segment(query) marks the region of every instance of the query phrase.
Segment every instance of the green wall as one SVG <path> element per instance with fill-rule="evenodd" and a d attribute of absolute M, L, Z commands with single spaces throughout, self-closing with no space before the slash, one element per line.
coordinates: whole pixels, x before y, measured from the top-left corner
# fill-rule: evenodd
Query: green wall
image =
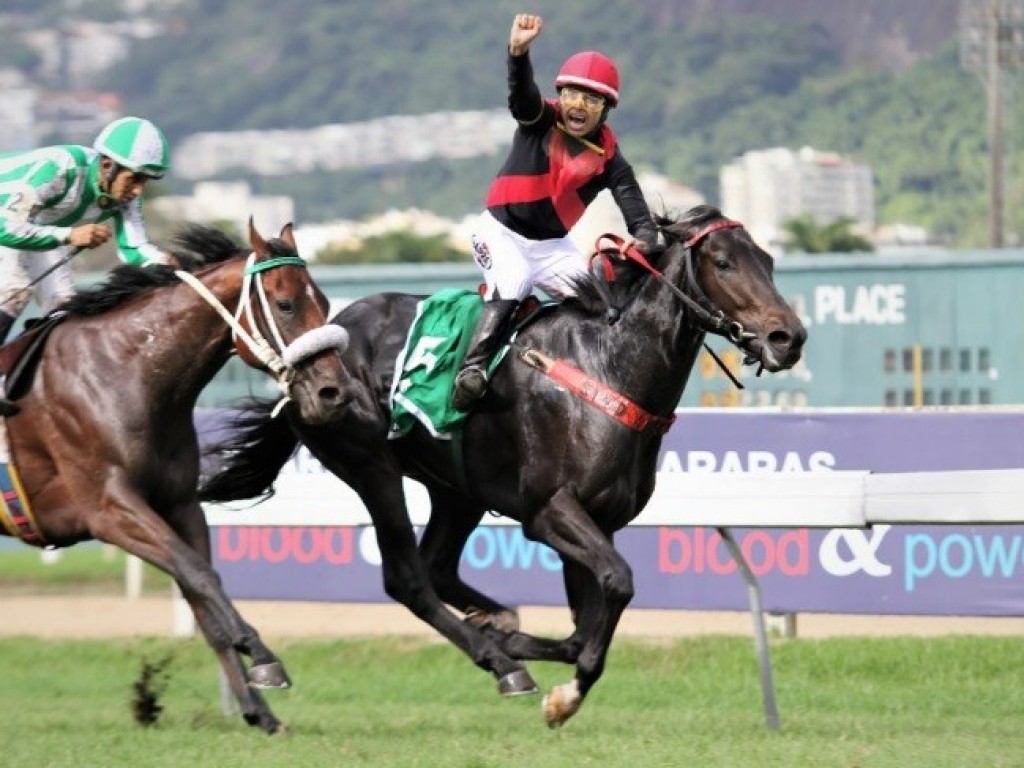
<path fill-rule="evenodd" d="M 920 393 L 926 405 L 1019 404 L 1024 396 L 1024 250 L 898 256 L 787 256 L 776 261 L 776 279 L 781 291 L 804 317 L 810 333 L 804 360 L 794 371 L 755 378 L 751 366 L 739 372 L 746 389 L 738 392 L 706 356 L 696 368 L 682 405 L 849 406 L 872 407 L 913 405 L 915 391 L 914 348 L 919 346 L 922 375 Z M 427 294 L 446 287 L 475 288 L 481 277 L 472 264 L 313 268 L 313 274 L 335 303 L 376 292 L 393 291 Z M 225 405 L 247 393 L 271 397 L 276 391 L 271 381 L 233 359 L 200 398 L 201 406 Z M 735 367 L 741 356 L 722 339 L 710 339 L 711 346 Z"/>

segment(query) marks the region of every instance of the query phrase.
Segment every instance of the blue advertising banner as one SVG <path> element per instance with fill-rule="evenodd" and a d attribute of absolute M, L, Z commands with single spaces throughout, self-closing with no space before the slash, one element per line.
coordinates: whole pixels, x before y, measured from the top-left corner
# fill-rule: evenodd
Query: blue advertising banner
<path fill-rule="evenodd" d="M 765 606 L 770 611 L 993 616 L 1024 615 L 1024 526 L 876 526 L 869 529 L 771 528 L 734 530 L 734 535 L 762 586 Z M 765 412 L 685 410 L 665 438 L 659 460 L 659 476 L 674 473 L 824 473 L 845 470 L 897 472 L 1024 468 L 1024 412 L 850 411 Z M 293 502 L 297 525 L 218 525 L 213 532 L 215 563 L 232 598 L 388 602 L 381 586 L 380 557 L 372 527 L 328 525 L 301 521 L 304 506 L 301 489 Z M 636 592 L 632 607 L 743 610 L 748 606 L 745 586 L 715 528 L 662 526 L 630 527 L 616 534 L 616 545 L 633 567 Z M 517 526 L 481 526 L 472 536 L 462 557 L 461 574 L 471 584 L 509 605 L 565 605 L 560 562 L 554 552 L 525 538 Z M 289 464 L 284 473 L 300 474 L 296 488 L 314 488 L 310 480 L 325 471 L 306 454 Z M 359 504 L 339 489 L 338 504 Z"/>

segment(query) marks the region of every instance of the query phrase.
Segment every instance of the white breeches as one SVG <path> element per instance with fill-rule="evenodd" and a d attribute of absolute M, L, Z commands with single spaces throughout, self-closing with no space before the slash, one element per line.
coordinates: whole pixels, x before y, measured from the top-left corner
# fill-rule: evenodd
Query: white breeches
<path fill-rule="evenodd" d="M 574 294 L 573 281 L 587 274 L 586 258 L 568 237 L 541 241 L 528 239 L 510 230 L 497 221 L 489 212 L 485 211 L 479 218 L 472 239 L 475 262 L 482 271 L 486 284 L 486 300 L 497 298 L 520 301 L 526 298 L 536 285 L 554 299 L 561 300 Z"/>
<path fill-rule="evenodd" d="M 0 247 L 0 310 L 15 317 L 19 316 L 34 296 L 44 313 L 49 312 L 75 292 L 70 263 L 65 264 L 39 280 L 30 290 L 28 286 L 41 275 L 62 259 L 69 252 L 65 247 L 49 251 L 20 251 L 9 248 Z"/>

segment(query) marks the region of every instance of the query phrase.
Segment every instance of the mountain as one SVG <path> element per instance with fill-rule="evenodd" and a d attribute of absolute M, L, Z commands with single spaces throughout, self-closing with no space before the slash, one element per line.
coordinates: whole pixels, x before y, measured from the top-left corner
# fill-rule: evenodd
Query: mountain
<path fill-rule="evenodd" d="M 840 59 L 845 66 L 860 65 L 895 70 L 902 69 L 935 52 L 956 35 L 960 0 L 858 0 L 854 3 L 816 0 L 773 0 L 769 3 L 758 0 L 642 0 L 649 12 L 660 23 L 694 26 L 713 25 L 727 19 L 771 19 L 785 23 L 813 21 L 823 27 L 829 39 L 840 53 Z"/>
<path fill-rule="evenodd" d="M 546 26 L 532 53 L 539 84 L 548 93 L 560 62 L 572 51 L 595 47 L 614 56 L 622 71 L 622 103 L 610 116 L 626 155 L 636 166 L 663 173 L 717 201 L 719 167 L 744 152 L 774 146 L 809 147 L 841 153 L 874 168 L 879 223 L 920 223 L 951 244 L 976 245 L 984 243 L 987 170 L 985 92 L 978 79 L 960 68 L 957 41 L 958 0 L 824 2 L 814 0 L 646 0 L 618 4 L 588 0 L 539 0 L 528 7 L 502 0 L 474 4 L 458 0 L 378 0 L 374 2 L 181 0 L 158 2 L 133 1 L 130 6 L 161 21 L 162 35 L 134 41 L 127 60 L 111 69 L 94 86 L 121 93 L 126 111 L 152 117 L 176 142 L 194 132 L 309 127 L 399 115 L 502 108 L 505 100 L 504 48 L 513 14 L 525 10 L 543 14 Z M 383 165 L 360 171 L 249 178 L 257 192 L 294 195 L 305 220 L 361 215 L 389 207 L 415 205 L 458 216 L 475 210 L 501 158 Z M 114 2 L 10 1 L 52 19 L 63 6 L 65 26 L 91 9 L 112 18 Z M 1024 233 L 1024 207 L 1010 205 L 1008 227 Z M 1020 108 L 1013 104 L 1008 126 L 1024 124 Z M 1010 169 L 1019 160 L 1011 140 Z M 1021 192 L 1010 189 L 1007 196 L 1015 203 Z"/>

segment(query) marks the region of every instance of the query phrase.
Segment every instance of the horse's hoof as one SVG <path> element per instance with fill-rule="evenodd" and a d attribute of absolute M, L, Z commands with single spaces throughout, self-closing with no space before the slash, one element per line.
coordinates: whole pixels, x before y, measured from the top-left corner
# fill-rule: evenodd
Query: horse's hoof
<path fill-rule="evenodd" d="M 504 634 L 509 634 L 518 630 L 520 626 L 519 616 L 515 611 L 505 610 L 494 613 L 488 613 L 481 609 L 471 607 L 465 612 L 464 622 L 478 629 L 493 629 Z"/>
<path fill-rule="evenodd" d="M 249 684 L 252 688 L 263 689 L 285 689 L 291 686 L 290 679 L 279 660 L 265 664 L 255 665 L 248 670 Z"/>
<path fill-rule="evenodd" d="M 491 622 L 491 626 L 502 633 L 509 634 L 516 632 L 520 629 L 520 622 L 518 614 L 514 611 L 510 610 L 505 610 L 492 615 Z"/>
<path fill-rule="evenodd" d="M 498 684 L 498 690 L 500 695 L 505 696 L 516 696 L 538 693 L 538 688 L 534 680 L 526 669 L 522 669 L 511 672 L 499 679 Z"/>
<path fill-rule="evenodd" d="M 543 697 L 542 704 L 542 712 L 548 728 L 556 728 L 561 726 L 577 712 L 582 702 L 582 697 L 579 692 L 578 681 L 574 680 L 570 683 L 554 687 L 550 692 Z"/>

